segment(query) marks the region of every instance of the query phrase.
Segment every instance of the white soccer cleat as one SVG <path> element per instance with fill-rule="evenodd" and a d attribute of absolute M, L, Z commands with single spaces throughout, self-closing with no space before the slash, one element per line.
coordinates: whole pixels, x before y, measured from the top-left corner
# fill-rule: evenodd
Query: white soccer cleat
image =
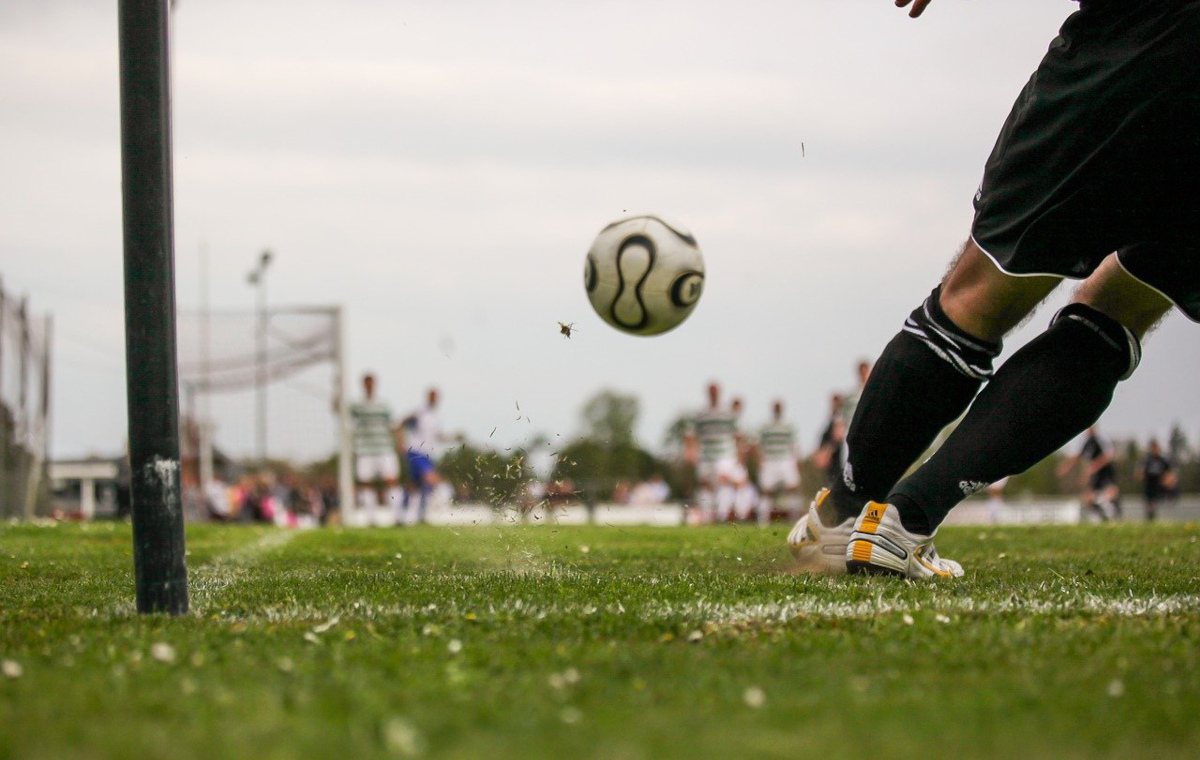
<path fill-rule="evenodd" d="M 808 511 L 795 525 L 787 539 L 789 547 L 802 571 L 814 574 L 844 574 L 847 568 L 845 559 L 847 547 L 854 524 L 854 518 L 848 518 L 839 525 L 829 526 L 822 522 L 818 509 L 830 495 L 829 489 L 823 488 L 817 494 Z"/>
<path fill-rule="evenodd" d="M 925 536 L 908 532 L 901 524 L 897 508 L 890 504 L 869 502 L 855 524 L 845 554 L 845 562 L 848 570 L 853 573 L 890 574 L 913 579 L 925 579 L 941 577 L 960 577 L 965 573 L 959 563 L 939 557 L 933 543 L 934 534 Z"/>

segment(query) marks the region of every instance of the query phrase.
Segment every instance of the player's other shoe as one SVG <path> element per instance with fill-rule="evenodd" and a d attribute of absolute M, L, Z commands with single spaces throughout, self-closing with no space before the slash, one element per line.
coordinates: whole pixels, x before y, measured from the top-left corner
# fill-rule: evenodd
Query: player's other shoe
<path fill-rule="evenodd" d="M 934 535 L 927 536 L 911 533 L 902 526 L 897 508 L 890 504 L 869 502 L 855 523 L 845 554 L 845 563 L 850 573 L 890 574 L 915 579 L 963 576 L 963 569 L 959 563 L 939 557 L 933 544 Z"/>
<path fill-rule="evenodd" d="M 814 574 L 844 574 L 847 568 L 845 560 L 848 542 L 855 523 L 854 518 L 848 518 L 840 524 L 829 525 L 821 518 L 821 507 L 830 495 L 829 489 L 823 488 L 817 494 L 808 511 L 795 525 L 787 539 L 789 547 L 802 571 Z"/>

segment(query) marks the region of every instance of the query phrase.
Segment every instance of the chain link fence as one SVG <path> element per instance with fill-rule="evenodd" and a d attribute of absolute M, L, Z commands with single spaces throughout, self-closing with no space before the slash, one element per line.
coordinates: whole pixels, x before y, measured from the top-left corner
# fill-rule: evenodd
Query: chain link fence
<path fill-rule="evenodd" d="M 0 519 L 29 518 L 49 512 L 49 486 L 47 476 L 47 457 L 49 438 L 52 321 L 49 316 L 37 317 L 31 313 L 27 297 L 18 297 L 8 292 L 0 281 Z"/>

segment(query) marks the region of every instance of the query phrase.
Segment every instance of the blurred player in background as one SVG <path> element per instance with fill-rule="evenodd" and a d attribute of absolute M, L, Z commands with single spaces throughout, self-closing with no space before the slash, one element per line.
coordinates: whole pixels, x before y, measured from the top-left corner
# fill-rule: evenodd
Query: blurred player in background
<path fill-rule="evenodd" d="M 841 478 L 844 461 L 843 451 L 846 425 L 842 412 L 844 401 L 840 394 L 832 394 L 830 401 L 830 416 L 819 440 L 817 449 L 813 455 L 813 464 L 824 473 L 826 488 Z"/>
<path fill-rule="evenodd" d="M 745 407 L 744 402 L 739 396 L 732 400 L 730 408 L 735 420 L 735 447 L 737 454 L 737 463 L 733 478 L 733 517 L 740 521 L 748 521 L 758 502 L 757 491 L 751 480 L 749 465 L 753 453 L 753 442 L 742 432 L 741 420 Z M 719 518 L 724 521 L 729 519 L 729 514 Z"/>
<path fill-rule="evenodd" d="M 1006 477 L 987 486 L 988 503 L 987 501 L 989 519 L 992 524 L 998 524 L 1003 522 L 1003 517 L 1005 502 L 1004 493 L 1010 478 Z"/>
<path fill-rule="evenodd" d="M 861 395 L 870 377 L 872 366 L 869 361 L 862 359 L 856 364 L 855 371 L 858 385 L 852 390 L 843 396 L 840 413 L 845 428 L 848 429 L 851 421 L 858 406 Z"/>
<path fill-rule="evenodd" d="M 697 477 L 697 501 L 702 522 L 713 522 L 720 515 L 728 515 L 732 509 L 734 497 L 734 481 L 737 471 L 736 421 L 733 412 L 720 407 L 720 386 L 714 382 L 707 386 L 708 406 L 694 416 L 690 428 L 685 435 L 685 449 L 694 453 Z"/>
<path fill-rule="evenodd" d="M 428 391 L 425 405 L 406 417 L 402 424 L 411 489 L 405 493 L 401 522 L 408 525 L 425 522 L 428 504 L 431 495 L 441 481 L 437 471 L 435 457 L 440 451 L 443 441 L 442 427 L 437 409 L 440 395 L 435 387 Z"/>
<path fill-rule="evenodd" d="M 1086 438 L 1078 454 L 1068 458 L 1059 464 L 1058 473 L 1060 477 L 1067 474 L 1079 463 L 1084 463 L 1083 476 L 1082 505 L 1102 522 L 1121 516 L 1120 495 L 1115 464 L 1115 450 L 1111 442 L 1100 435 L 1095 425 L 1088 427 Z"/>
<path fill-rule="evenodd" d="M 357 505 L 373 512 L 381 505 L 389 505 L 393 509 L 399 508 L 401 501 L 399 460 L 390 407 L 375 398 L 376 378 L 368 372 L 362 376 L 363 399 L 351 405 L 349 410 L 352 430 L 352 447 L 354 454 Z"/>
<path fill-rule="evenodd" d="M 1144 459 L 1138 472 L 1138 479 L 1142 482 L 1145 501 L 1145 519 L 1150 522 L 1156 519 L 1158 508 L 1161 503 L 1173 495 L 1177 480 L 1175 472 L 1169 460 L 1163 456 L 1161 447 L 1157 439 L 1151 439 L 1148 445 L 1148 452 Z"/>
<path fill-rule="evenodd" d="M 814 560 L 846 541 L 844 572 L 887 573 L 913 578 L 962 576 L 960 564 L 940 557 L 932 543 L 939 525 L 959 501 L 1003 477 L 1022 472 L 1056 451 L 1101 417 L 1119 383 L 1132 375 L 1140 362 L 1142 338 L 1175 306 L 1200 322 L 1200 102 L 1200 5 L 1195 0 L 1085 1 L 1069 16 L 1012 109 L 984 169 L 969 237 L 944 278 L 909 316 L 876 362 L 847 432 L 847 461 L 841 477 L 788 539 L 802 567 L 819 568 Z M 1054 316 L 1047 329 L 994 370 L 1004 339 L 1066 278 L 1085 280 L 1068 305 Z M 949 423 L 963 416 L 942 446 L 907 477 L 905 473 Z M 931 0 L 894 0 L 916 18 Z M 847 308 L 870 309 L 871 295 L 861 292 Z"/>
<path fill-rule="evenodd" d="M 758 481 L 761 494 L 759 509 L 759 524 L 768 522 L 774 513 L 784 512 L 792 514 L 792 520 L 796 518 L 800 508 L 799 491 L 801 480 L 798 464 L 800 457 L 794 426 L 784 418 L 784 406 L 782 401 L 777 400 L 773 403 L 771 420 L 760 430 L 758 442 L 759 460 Z"/>

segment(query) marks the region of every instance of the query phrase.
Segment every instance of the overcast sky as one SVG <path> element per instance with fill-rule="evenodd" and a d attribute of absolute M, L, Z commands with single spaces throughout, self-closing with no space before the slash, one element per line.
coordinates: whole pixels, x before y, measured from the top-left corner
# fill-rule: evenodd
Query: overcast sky
<path fill-rule="evenodd" d="M 921 20 L 910 20 L 887 0 L 807 0 L 727 2 L 473 2 L 180 0 L 175 17 L 175 224 L 179 304 L 197 304 L 200 246 L 209 249 L 213 306 L 248 309 L 254 300 L 244 276 L 264 246 L 277 253 L 269 277 L 272 302 L 341 304 L 348 316 L 350 371 L 374 370 L 383 396 L 399 409 L 414 407 L 428 385 L 443 389 L 445 426 L 505 446 L 532 430 L 571 435 L 584 399 L 604 386 L 636 394 L 644 403 L 639 435 L 655 447 L 672 417 L 701 403 L 704 383 L 714 378 L 747 400 L 749 424 L 762 423 L 771 399 L 782 396 L 811 448 L 831 390 L 851 387 L 855 360 L 876 354 L 937 280 L 967 232 L 982 165 L 1012 101 L 1074 4 L 1065 0 L 937 0 Z M 116 3 L 91 0 L 0 0 L 0 276 L 56 319 L 53 452 L 59 456 L 119 451 L 125 436 Z M 691 319 L 671 334 L 646 340 L 617 333 L 593 315 L 582 288 L 582 259 L 596 231 L 625 212 L 664 213 L 693 229 L 709 268 L 705 294 Z M 1151 338 L 1141 370 L 1120 389 L 1103 425 L 1112 434 L 1164 434 L 1175 419 L 1193 436 L 1200 427 L 1196 328 L 1176 314 Z M 246 454 L 254 443 L 237 422 L 220 421 L 219 443 Z M 1007 355 L 1045 325 L 1050 306 L 1008 342 Z M 574 322 L 580 331 L 569 342 L 558 335 L 556 321 Z M 516 422 L 515 401 L 532 422 Z M 272 438 L 276 451 L 296 443 Z"/>

